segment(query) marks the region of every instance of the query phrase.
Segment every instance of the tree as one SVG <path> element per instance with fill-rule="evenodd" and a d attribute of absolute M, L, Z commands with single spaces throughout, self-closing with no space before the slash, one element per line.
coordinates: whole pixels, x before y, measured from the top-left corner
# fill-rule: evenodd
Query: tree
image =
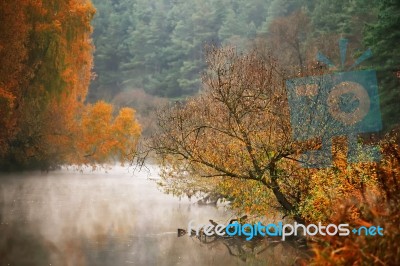
<path fill-rule="evenodd" d="M 280 17 L 273 20 L 270 25 L 267 40 L 276 58 L 280 60 L 282 65 L 290 67 L 294 70 L 294 73 L 299 72 L 303 73 L 308 64 L 306 61 L 307 59 L 307 47 L 309 47 L 306 42 L 310 39 L 311 25 L 308 16 L 302 11 L 297 11 L 286 17 Z"/>
<path fill-rule="evenodd" d="M 285 89 L 281 70 L 271 58 L 265 60 L 254 52 L 241 56 L 237 55 L 234 49 L 226 48 L 223 49 L 210 49 L 207 59 L 208 65 L 208 72 L 203 76 L 204 89 L 200 95 L 190 100 L 184 105 L 179 103 L 172 106 L 160 113 L 159 122 L 159 130 L 152 139 L 151 148 L 165 160 L 170 175 L 175 175 L 180 168 L 182 175 L 189 173 L 206 177 L 215 177 L 244 180 L 251 180 L 258 182 L 271 191 L 285 213 L 292 215 L 298 221 L 303 221 L 297 213 L 298 196 L 294 191 L 287 188 L 296 183 L 297 175 L 291 175 L 286 172 L 290 168 L 284 161 L 292 161 L 302 147 L 293 142 L 290 133 L 289 109 L 286 102 Z"/>
<path fill-rule="evenodd" d="M 339 2 L 334 2 L 325 0 L 320 2 L 316 5 L 312 16 L 312 20 L 315 27 L 318 32 L 325 33 L 349 33 L 351 29 L 349 26 L 351 18 L 349 12 L 347 12 L 351 1 L 347 0 L 342 0 Z"/>
<path fill-rule="evenodd" d="M 201 74 L 205 66 L 204 61 L 203 46 L 210 42 L 217 44 L 230 41 L 244 46 L 247 42 L 247 38 L 254 38 L 257 31 L 265 17 L 269 2 L 259 0 L 255 0 L 251 3 L 241 0 L 210 0 L 200 1 L 196 0 L 186 1 L 158 0 L 121 0 L 117 1 L 103 0 L 93 0 L 98 11 L 93 23 L 95 29 L 93 36 L 96 48 L 95 55 L 95 71 L 97 76 L 91 86 L 91 91 L 89 97 L 90 103 L 102 98 L 110 100 L 120 91 L 126 88 L 138 88 L 154 95 L 175 98 L 192 95 L 198 92 Z"/>
<path fill-rule="evenodd" d="M 34 165 L 49 159 L 58 145 L 58 136 L 68 131 L 69 123 L 57 124 L 61 126 L 54 130 L 52 126 L 72 115 L 83 102 L 86 96 L 91 73 L 91 54 L 92 48 L 89 37 L 91 28 L 90 23 L 94 10 L 90 3 L 86 1 L 60 1 L 56 4 L 52 1 L 44 1 L 40 2 L 27 0 L 20 3 L 10 1 L 2 2 L 5 6 L 1 9 L 2 25 L 5 34 L 0 36 L 2 46 L 2 50 L 5 54 L 4 67 L 13 63 L 12 72 L 1 71 L 1 82 L 5 81 L 6 90 L 12 91 L 12 99 L 9 106 L 1 105 L 0 112 L 4 114 L 2 124 L 7 127 L 1 135 L 1 142 L 5 146 L 1 155 L 1 166 L 10 164 L 20 166 Z M 10 35 L 9 29 L 15 30 L 14 36 Z M 20 18 L 16 24 L 15 20 L 15 14 Z M 56 108 L 60 106 L 65 108 Z"/>
<path fill-rule="evenodd" d="M 372 65 L 378 72 L 378 76 L 380 88 L 381 105 L 384 121 L 386 128 L 391 128 L 400 123 L 398 116 L 398 112 L 400 109 L 400 105 L 398 100 L 400 96 L 400 49 L 398 45 L 400 38 L 400 32 L 399 28 L 400 22 L 399 16 L 400 12 L 400 3 L 397 1 L 379 1 L 379 9 L 378 18 L 375 23 L 369 23 L 365 29 L 364 43 L 368 46 L 370 46 L 373 52 Z"/>
<path fill-rule="evenodd" d="M 184 15 L 177 20 L 176 25 L 171 35 L 172 47 L 179 54 L 180 62 L 173 63 L 174 68 L 178 70 L 178 75 L 177 80 L 181 90 L 180 95 L 191 95 L 198 91 L 200 84 L 200 79 L 201 73 L 204 68 L 203 58 L 203 49 L 204 45 L 211 42 L 215 42 L 218 40 L 217 31 L 215 27 L 215 22 L 217 19 L 216 14 L 210 3 L 201 1 L 195 1 L 192 3 L 187 2 L 180 8 L 183 8 Z"/>
<path fill-rule="evenodd" d="M 72 162 L 79 164 L 86 163 L 84 158 L 76 155 L 77 150 L 73 149 L 81 139 L 81 122 L 85 107 L 84 102 L 86 98 L 91 77 L 93 48 L 90 36 L 92 29 L 90 23 L 95 11 L 90 1 L 49 0 L 41 1 L 26 0 L 19 3 L 7 0 L 2 2 L 0 11 L 1 25 L 0 44 L 1 62 L 6 68 L 0 68 L 0 112 L 1 116 L 0 151 L 0 169 L 46 168 Z M 114 122 L 114 129 L 110 131 L 116 134 L 115 141 L 126 141 L 134 147 L 134 142 L 122 135 L 119 128 L 137 125 L 133 112 L 123 109 Z M 116 149 L 121 154 L 120 158 L 128 157 L 126 150 L 119 143 L 115 142 L 108 150 L 103 150 L 104 156 L 116 156 Z M 130 138 L 136 138 L 140 129 L 126 131 Z"/>
<path fill-rule="evenodd" d="M 129 108 L 122 108 L 117 116 L 113 118 L 113 106 L 104 102 L 99 102 L 91 106 L 87 106 L 85 111 L 82 116 L 80 126 L 81 129 L 78 133 L 78 137 L 75 147 L 77 154 L 73 153 L 75 157 L 72 162 L 80 164 L 83 160 L 85 164 L 105 163 L 111 159 L 122 162 L 127 161 L 132 161 L 135 154 L 136 147 L 141 130 L 135 119 L 135 114 L 133 110 Z"/>
<path fill-rule="evenodd" d="M 117 94 L 122 90 L 122 84 L 126 78 L 125 74 L 128 69 L 124 69 L 124 64 L 128 63 L 131 56 L 128 44 L 129 35 L 130 31 L 136 27 L 136 22 L 132 16 L 132 11 L 135 4 L 128 1 L 115 1 L 105 0 L 107 1 L 92 0 L 96 7 L 97 11 L 92 24 L 94 28 L 93 34 L 94 44 L 96 48 L 94 54 L 95 63 L 94 68 L 96 76 L 90 86 L 89 101 L 94 102 L 99 99 L 111 100 Z"/>
<path fill-rule="evenodd" d="M 297 10 L 301 7 L 301 2 L 297 1 L 289 0 L 273 0 L 269 3 L 268 8 L 267 15 L 260 29 L 259 28 L 259 33 L 266 34 L 268 31 L 270 24 L 272 20 L 278 17 L 284 17 L 289 15 L 293 12 Z"/>
<path fill-rule="evenodd" d="M 12 1 L 1 1 L 0 6 L 0 83 L 0 159 L 9 152 L 9 145 L 8 140 L 14 137 L 17 132 L 16 123 L 17 118 L 14 111 L 18 106 L 18 100 L 21 93 L 19 89 L 20 84 L 25 84 L 32 70 L 23 63 L 27 59 L 28 53 L 27 47 L 29 26 L 27 23 L 27 18 L 24 11 L 29 5 L 29 1 L 22 1 L 17 5 Z M 15 17 L 19 18 L 17 21 Z"/>
<path fill-rule="evenodd" d="M 218 32 L 219 38 L 223 40 L 224 44 L 234 45 L 240 48 L 244 49 L 249 40 L 254 38 L 256 34 L 256 28 L 253 22 L 248 23 L 245 19 L 247 19 L 243 16 L 238 16 L 233 9 L 228 9 L 226 12 L 226 17 Z"/>

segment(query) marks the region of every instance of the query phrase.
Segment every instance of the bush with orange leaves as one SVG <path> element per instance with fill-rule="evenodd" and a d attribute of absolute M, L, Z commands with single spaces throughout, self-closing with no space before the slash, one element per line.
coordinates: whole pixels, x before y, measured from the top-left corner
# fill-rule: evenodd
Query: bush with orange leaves
<path fill-rule="evenodd" d="M 316 186 L 320 196 L 316 193 L 310 197 L 314 199 L 309 203 L 308 210 L 303 204 L 303 214 L 311 222 L 322 220 L 331 223 L 349 223 L 351 227 L 379 225 L 384 228 L 384 236 L 361 236 L 351 234 L 345 237 L 335 236 L 329 236 L 319 239 L 312 245 L 315 256 L 311 260 L 303 263 L 314 265 L 400 265 L 400 159 L 399 130 L 381 140 L 382 159 L 380 163 L 347 165 L 340 159 L 344 155 L 340 151 L 336 153 L 337 157 L 337 166 L 329 170 L 318 170 L 318 180 L 325 182 L 329 180 L 336 180 L 336 189 L 329 188 L 330 195 L 322 193 L 324 185 Z M 318 202 L 323 198 L 324 202 Z"/>

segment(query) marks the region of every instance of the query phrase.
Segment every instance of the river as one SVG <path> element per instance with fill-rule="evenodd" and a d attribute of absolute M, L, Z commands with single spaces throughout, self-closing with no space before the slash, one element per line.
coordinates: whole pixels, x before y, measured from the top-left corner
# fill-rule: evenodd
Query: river
<path fill-rule="evenodd" d="M 224 223 L 230 219 L 232 215 L 225 207 L 198 205 L 194 199 L 179 198 L 164 194 L 153 180 L 159 178 L 156 167 L 132 173 L 128 168 L 115 167 L 111 170 L 85 171 L 81 172 L 65 169 L 44 174 L 39 172 L 12 174 L 3 174 L 0 178 L 0 265 L 69 265 L 73 266 L 88 265 L 211 265 L 292 265 L 304 252 L 289 242 L 266 243 L 255 252 L 243 253 L 221 241 L 210 244 L 205 244 L 187 235 L 177 238 L 177 228 L 187 228 L 189 220 L 194 220 L 196 224 L 205 223 L 210 219 Z"/>

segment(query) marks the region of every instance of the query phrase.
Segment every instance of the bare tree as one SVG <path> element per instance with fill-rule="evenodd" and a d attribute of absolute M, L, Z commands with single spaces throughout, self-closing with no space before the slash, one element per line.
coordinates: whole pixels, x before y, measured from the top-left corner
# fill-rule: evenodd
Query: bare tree
<path fill-rule="evenodd" d="M 204 89 L 198 96 L 188 100 L 185 104 L 176 102 L 159 113 L 159 130 L 153 137 L 151 141 L 151 149 L 157 153 L 173 170 L 183 166 L 184 173 L 196 173 L 203 177 L 225 177 L 246 180 L 255 180 L 261 182 L 266 188 L 271 190 L 285 213 L 292 215 L 294 219 L 300 222 L 304 222 L 296 213 L 296 204 L 299 199 L 299 195 L 286 195 L 281 186 L 286 186 L 292 176 L 282 169 L 282 160 L 296 160 L 295 156 L 300 152 L 301 147 L 292 141 L 290 125 L 289 109 L 286 96 L 284 75 L 277 65 L 274 59 L 270 57 L 260 57 L 256 51 L 239 55 L 233 48 L 226 48 L 218 49 L 210 46 L 207 59 L 208 69 L 203 78 Z"/>

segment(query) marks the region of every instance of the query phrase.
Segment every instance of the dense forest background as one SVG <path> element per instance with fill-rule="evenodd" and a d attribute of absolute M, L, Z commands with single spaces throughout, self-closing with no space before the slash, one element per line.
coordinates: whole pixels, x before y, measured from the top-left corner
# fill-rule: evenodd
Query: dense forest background
<path fill-rule="evenodd" d="M 146 128 L 154 106 L 166 101 L 160 98 L 179 99 L 198 93 L 200 86 L 202 73 L 205 67 L 204 50 L 205 45 L 231 45 L 240 50 L 248 49 L 261 42 L 289 69 L 295 73 L 315 63 L 315 56 L 319 50 L 339 64 L 340 56 L 337 42 L 340 37 L 349 39 L 350 47 L 346 64 L 350 66 L 368 47 L 372 48 L 374 58 L 363 63 L 361 67 L 377 69 L 380 82 L 380 92 L 385 125 L 387 129 L 397 122 L 395 113 L 400 107 L 396 99 L 400 96 L 399 83 L 399 65 L 400 49 L 398 45 L 399 5 L 398 1 L 341 0 L 337 1 L 296 0 L 192 0 L 188 1 L 172 0 L 93 0 L 97 13 L 92 23 L 94 27 L 93 37 L 96 48 L 94 70 L 97 76 L 91 84 L 89 98 L 91 102 L 101 99 L 112 101 L 118 106 L 130 105 L 138 109 L 142 124 Z"/>

